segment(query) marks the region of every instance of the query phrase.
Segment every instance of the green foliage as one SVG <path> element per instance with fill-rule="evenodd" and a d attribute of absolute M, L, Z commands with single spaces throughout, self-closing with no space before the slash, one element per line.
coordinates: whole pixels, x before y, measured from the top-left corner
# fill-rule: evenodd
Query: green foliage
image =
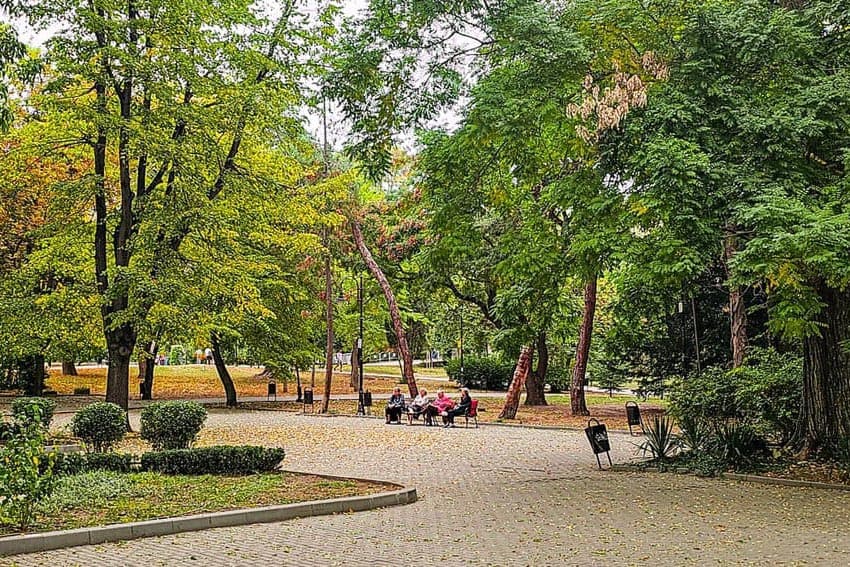
<path fill-rule="evenodd" d="M 692 375 L 675 383 L 671 396 L 671 412 L 682 422 L 691 420 L 717 424 L 732 420 L 745 421 L 762 434 L 784 443 L 791 439 L 795 432 L 801 404 L 802 382 L 802 362 L 799 356 L 791 353 L 780 353 L 767 349 L 751 348 L 744 365 L 731 371 L 716 367 L 705 369 L 701 375 Z"/>
<path fill-rule="evenodd" d="M 100 453 L 110 450 L 112 446 L 123 438 L 127 430 L 126 415 L 120 406 L 107 402 L 96 402 L 83 408 L 76 413 L 72 422 L 72 433 L 86 443 L 88 449 Z"/>
<path fill-rule="evenodd" d="M 48 398 L 35 397 L 30 398 L 18 398 L 13 401 L 11 405 L 12 413 L 16 420 L 26 423 L 37 423 L 46 429 L 49 428 L 56 406 L 56 401 Z"/>
<path fill-rule="evenodd" d="M 74 475 L 91 471 L 101 470 L 125 473 L 130 472 L 133 468 L 134 455 L 129 454 L 106 452 L 104 453 L 60 453 L 56 455 L 54 471 L 56 475 Z"/>
<path fill-rule="evenodd" d="M 654 461 L 664 462 L 669 461 L 681 447 L 681 443 L 679 437 L 673 433 L 674 421 L 670 417 L 655 415 L 647 424 L 645 433 L 646 438 L 638 447 L 645 456 L 648 452 Z"/>
<path fill-rule="evenodd" d="M 711 436 L 711 429 L 709 423 L 704 419 L 691 415 L 686 415 L 678 419 L 679 426 L 681 431 L 681 440 L 684 448 L 694 452 L 701 452 L 707 445 Z"/>
<path fill-rule="evenodd" d="M 708 444 L 707 451 L 725 465 L 738 469 L 746 467 L 763 460 L 767 455 L 767 446 L 764 438 L 759 435 L 754 427 L 749 423 L 730 420 L 716 425 Z"/>
<path fill-rule="evenodd" d="M 513 376 L 514 366 L 497 357 L 490 356 L 481 358 L 465 357 L 464 362 L 464 369 L 461 374 L 459 358 L 451 359 L 446 366 L 446 372 L 452 380 L 463 386 L 476 390 L 506 391 Z"/>
<path fill-rule="evenodd" d="M 225 474 L 244 475 L 275 470 L 286 454 L 282 448 L 270 448 L 258 446 L 213 446 L 198 448 L 149 452 L 142 455 L 140 470 L 168 474 L 200 475 L 205 474 Z"/>
<path fill-rule="evenodd" d="M 84 505 L 88 507 L 98 507 L 119 499 L 128 492 L 132 484 L 123 471 L 116 471 L 105 467 L 98 470 L 90 469 L 86 472 L 64 473 L 68 475 L 58 479 L 54 490 L 51 495 L 39 504 L 39 511 L 46 514 L 52 514 L 75 508 Z"/>
<path fill-rule="evenodd" d="M 0 447 L 0 521 L 14 524 L 21 530 L 26 530 L 34 520 L 38 503 L 50 494 L 55 482 L 53 470 L 55 452 L 45 453 L 46 431 L 40 421 L 40 414 L 36 411 L 24 418 L 17 419 L 18 430 Z"/>
<path fill-rule="evenodd" d="M 186 449 L 191 446 L 200 430 L 207 416 L 206 408 L 195 402 L 185 401 L 154 402 L 141 411 L 141 424 L 140 435 L 142 439 L 149 441 L 155 450 L 168 449 Z"/>

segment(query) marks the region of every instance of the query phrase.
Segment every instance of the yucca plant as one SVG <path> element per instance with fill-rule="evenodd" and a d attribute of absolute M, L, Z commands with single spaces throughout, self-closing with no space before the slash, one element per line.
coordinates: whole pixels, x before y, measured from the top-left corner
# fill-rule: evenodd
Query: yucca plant
<path fill-rule="evenodd" d="M 715 429 L 712 442 L 714 455 L 723 462 L 734 467 L 745 467 L 758 460 L 766 451 L 766 442 L 756 431 L 752 425 L 748 423 L 735 421 L 728 421 L 719 425 Z"/>
<path fill-rule="evenodd" d="M 704 420 L 692 415 L 679 417 L 678 421 L 681 432 L 680 440 L 682 447 L 694 452 L 699 452 L 705 449 L 711 437 L 711 430 L 708 423 Z"/>
<path fill-rule="evenodd" d="M 642 444 L 638 446 L 644 455 L 650 454 L 653 460 L 664 462 L 670 460 L 676 453 L 681 446 L 681 442 L 678 436 L 673 433 L 673 420 L 666 416 L 660 416 L 656 415 L 649 421 L 645 433 L 646 438 Z"/>

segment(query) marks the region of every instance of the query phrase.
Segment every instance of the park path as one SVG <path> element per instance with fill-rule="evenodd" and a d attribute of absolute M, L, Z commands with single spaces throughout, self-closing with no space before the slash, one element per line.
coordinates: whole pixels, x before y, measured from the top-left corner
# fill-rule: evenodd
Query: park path
<path fill-rule="evenodd" d="M 582 432 L 491 426 L 468 430 L 383 425 L 379 420 L 344 417 L 326 418 L 277 412 L 212 411 L 200 443 L 251 442 L 285 447 L 287 469 L 390 480 L 417 488 L 420 500 L 413 505 L 359 513 L 222 529 L 6 558 L 7 564 L 63 566 L 68 565 L 142 566 L 171 565 L 375 565 L 416 564 L 427 554 L 426 564 L 505 565 L 850 565 L 850 492 L 749 484 L 670 474 L 599 472 Z M 612 434 L 614 462 L 627 460 L 635 449 L 626 435 Z"/>

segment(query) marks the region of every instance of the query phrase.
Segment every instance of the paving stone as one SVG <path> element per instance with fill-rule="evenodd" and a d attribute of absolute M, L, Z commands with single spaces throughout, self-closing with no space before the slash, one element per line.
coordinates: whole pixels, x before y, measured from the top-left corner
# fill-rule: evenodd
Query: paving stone
<path fill-rule="evenodd" d="M 326 419 L 273 412 L 212 412 L 207 423 L 208 435 L 244 431 L 244 443 L 286 438 L 286 469 L 387 480 L 417 488 L 419 501 L 407 506 L 218 529 L 9 557 L 4 564 L 61 566 L 70 565 L 243 565 L 350 566 L 420 562 L 409 550 L 431 550 L 432 563 L 447 562 L 477 566 L 644 564 L 677 565 L 850 565 L 850 493 L 699 478 L 686 475 L 598 471 L 583 432 L 481 426 L 478 430 L 385 426 L 379 421 L 353 418 Z M 611 434 L 614 462 L 626 462 L 636 449 L 628 436 Z"/>

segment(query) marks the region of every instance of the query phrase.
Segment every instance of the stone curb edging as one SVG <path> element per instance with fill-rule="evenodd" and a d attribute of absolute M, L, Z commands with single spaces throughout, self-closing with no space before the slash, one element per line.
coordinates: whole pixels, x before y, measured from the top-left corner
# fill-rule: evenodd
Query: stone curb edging
<path fill-rule="evenodd" d="M 412 503 L 417 500 L 416 488 L 403 488 L 398 490 L 369 495 L 229 511 L 122 524 L 33 534 L 0 538 L 0 557 L 45 551 L 62 548 L 174 534 L 213 528 L 238 526 L 259 523 L 277 522 L 296 518 L 362 511 Z"/>
<path fill-rule="evenodd" d="M 839 490 L 846 491 L 850 491 L 850 485 L 837 484 L 820 482 L 770 477 L 733 473 L 721 473 L 720 478 L 731 480 L 787 486 Z"/>
<path fill-rule="evenodd" d="M 700 478 L 717 478 L 742 482 L 749 482 L 763 484 L 794 487 L 807 488 L 827 489 L 845 491 L 850 491 L 850 485 L 828 483 L 812 481 L 770 477 L 755 475 L 723 472 L 717 477 L 704 476 Z M 650 469 L 643 470 L 624 464 L 614 464 L 611 470 L 615 472 L 657 472 Z M 669 471 L 679 474 L 684 474 L 678 471 Z M 694 474 L 690 472 L 686 474 Z"/>

